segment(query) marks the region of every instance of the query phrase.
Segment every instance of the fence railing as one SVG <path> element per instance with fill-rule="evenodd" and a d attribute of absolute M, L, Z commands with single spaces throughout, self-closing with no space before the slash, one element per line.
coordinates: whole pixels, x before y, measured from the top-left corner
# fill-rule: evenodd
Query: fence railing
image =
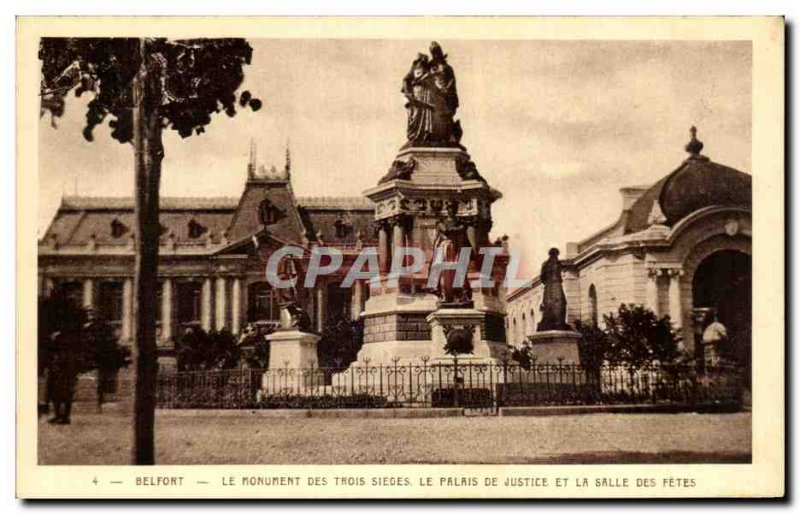
<path fill-rule="evenodd" d="M 729 366 L 707 367 L 700 371 L 693 365 L 653 365 L 637 368 L 625 366 L 603 366 L 593 369 L 571 364 L 535 364 L 527 368 L 515 363 L 438 362 L 432 365 L 424 361 L 420 364 L 370 365 L 366 363 L 351 366 L 345 371 L 323 368 L 242 369 L 182 372 L 168 371 L 159 373 L 157 395 L 159 408 L 310 408 L 455 407 L 490 409 L 506 406 L 634 404 L 673 404 L 692 405 L 739 402 L 745 383 L 740 369 Z"/>

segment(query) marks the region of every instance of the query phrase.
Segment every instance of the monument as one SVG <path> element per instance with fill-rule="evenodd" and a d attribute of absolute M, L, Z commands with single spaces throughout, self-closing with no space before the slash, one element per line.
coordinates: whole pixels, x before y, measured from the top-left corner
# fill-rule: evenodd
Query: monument
<path fill-rule="evenodd" d="M 567 302 L 563 287 L 562 266 L 559 257 L 560 251 L 556 248 L 550 248 L 549 257 L 542 265 L 540 275 L 544 287 L 542 303 L 540 307 L 542 314 L 541 320 L 537 325 L 537 331 L 529 337 L 531 344 L 531 355 L 536 358 L 537 363 L 547 364 L 560 363 L 579 363 L 578 342 L 582 336 L 566 323 Z"/>
<path fill-rule="evenodd" d="M 270 343 L 269 369 L 277 369 L 318 368 L 317 346 L 320 336 L 312 332 L 310 320 L 307 314 L 300 304 L 295 286 L 284 288 L 277 288 L 280 304 L 280 317 L 278 329 L 265 337 Z M 299 278 L 298 266 L 294 257 L 288 256 L 280 261 L 277 272 L 278 277 L 282 280 L 291 280 Z"/>
<path fill-rule="evenodd" d="M 500 246 L 489 243 L 489 232 L 492 226 L 491 205 L 502 196 L 482 176 L 461 142 L 463 132 L 460 121 L 455 119 L 459 104 L 455 73 L 440 45 L 434 41 L 430 46 L 430 55 L 418 54 L 402 81 L 401 91 L 407 101 L 407 139 L 376 187 L 364 193 L 375 205 L 375 226 L 378 233 L 380 279 L 372 283 L 364 312 L 364 343 L 357 360 L 391 364 L 396 358 L 405 363 L 446 357 L 444 346 L 450 333 L 463 339 L 468 334 L 472 337 L 473 359 L 498 359 L 504 354 L 506 345 L 502 280 L 509 257 Z M 425 257 L 425 263 L 414 274 L 397 277 L 390 267 L 396 252 L 405 247 L 421 249 Z M 454 270 L 444 269 L 433 288 L 428 286 L 429 275 L 438 265 L 453 266 L 464 248 L 470 252 L 465 284 L 459 284 Z M 493 265 L 484 270 L 482 250 L 496 245 Z M 398 259 L 405 265 L 411 266 L 411 255 Z M 488 279 L 495 282 L 487 287 Z"/>

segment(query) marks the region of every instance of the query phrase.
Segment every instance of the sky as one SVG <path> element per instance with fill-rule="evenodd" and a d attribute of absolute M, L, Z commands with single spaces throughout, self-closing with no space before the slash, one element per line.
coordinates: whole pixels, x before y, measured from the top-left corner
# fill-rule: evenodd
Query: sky
<path fill-rule="evenodd" d="M 523 275 L 533 274 L 551 247 L 582 239 L 616 221 L 621 209 L 620 187 L 653 183 L 681 165 L 690 127 L 694 124 L 711 160 L 751 173 L 751 127 L 752 63 L 750 42 L 653 41 L 441 41 L 456 75 L 460 106 L 457 115 L 465 132 L 462 140 L 484 178 L 504 196 L 494 204 L 492 239 L 505 234 L 521 253 Z M 242 111 L 234 118 L 219 114 L 200 136 L 182 139 L 173 131 L 166 131 L 161 196 L 240 196 L 245 182 L 249 140 L 254 139 L 260 164 L 282 166 L 287 141 L 292 151 L 293 187 L 297 196 L 358 196 L 382 178 L 405 140 L 404 99 L 400 93 L 401 81 L 417 53 L 427 52 L 429 41 L 398 40 L 251 40 L 254 52 L 242 89 L 248 89 L 264 102 L 260 112 Z M 110 139 L 108 126 L 96 127 L 94 142 L 86 142 L 81 135 L 88 98 L 69 98 L 65 116 L 52 127 L 48 114 L 39 123 L 39 234 L 43 234 L 58 208 L 62 195 L 131 196 L 133 187 L 133 148 Z"/>

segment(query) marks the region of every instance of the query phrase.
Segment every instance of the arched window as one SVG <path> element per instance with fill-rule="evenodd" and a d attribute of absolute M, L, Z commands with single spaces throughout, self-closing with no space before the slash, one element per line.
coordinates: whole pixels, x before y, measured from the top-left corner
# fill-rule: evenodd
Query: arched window
<path fill-rule="evenodd" d="M 594 326 L 598 326 L 598 309 L 596 288 L 592 283 L 589 288 L 589 306 L 590 310 L 591 322 Z"/>

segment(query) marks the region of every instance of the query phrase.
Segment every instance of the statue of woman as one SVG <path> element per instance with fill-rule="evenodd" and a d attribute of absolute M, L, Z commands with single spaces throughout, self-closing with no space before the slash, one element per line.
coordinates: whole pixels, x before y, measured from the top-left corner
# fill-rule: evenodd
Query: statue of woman
<path fill-rule="evenodd" d="M 410 70 L 403 80 L 402 92 L 407 100 L 406 107 L 408 111 L 407 136 L 408 141 L 412 143 L 426 143 L 432 139 L 433 131 L 433 119 L 434 107 L 433 102 L 432 77 L 429 72 L 429 64 L 428 57 L 423 54 L 419 54 L 413 62 Z"/>
<path fill-rule="evenodd" d="M 455 75 L 452 67 L 447 62 L 447 57 L 438 43 L 434 41 L 430 46 L 431 58 L 429 62 L 429 72 L 433 79 L 434 92 L 433 99 L 434 108 L 433 113 L 433 129 L 434 137 L 437 142 L 450 143 L 459 143 L 461 136 L 460 122 L 454 122 L 454 117 L 459 104 Z"/>
<path fill-rule="evenodd" d="M 556 247 L 549 250 L 549 259 L 542 264 L 540 276 L 541 281 L 544 286 L 543 298 L 541 308 L 542 314 L 542 318 L 537 327 L 537 331 L 558 330 L 569 330 L 570 328 L 566 321 L 566 298 L 563 290 L 562 279 L 562 268 L 559 258 L 559 251 Z"/>

